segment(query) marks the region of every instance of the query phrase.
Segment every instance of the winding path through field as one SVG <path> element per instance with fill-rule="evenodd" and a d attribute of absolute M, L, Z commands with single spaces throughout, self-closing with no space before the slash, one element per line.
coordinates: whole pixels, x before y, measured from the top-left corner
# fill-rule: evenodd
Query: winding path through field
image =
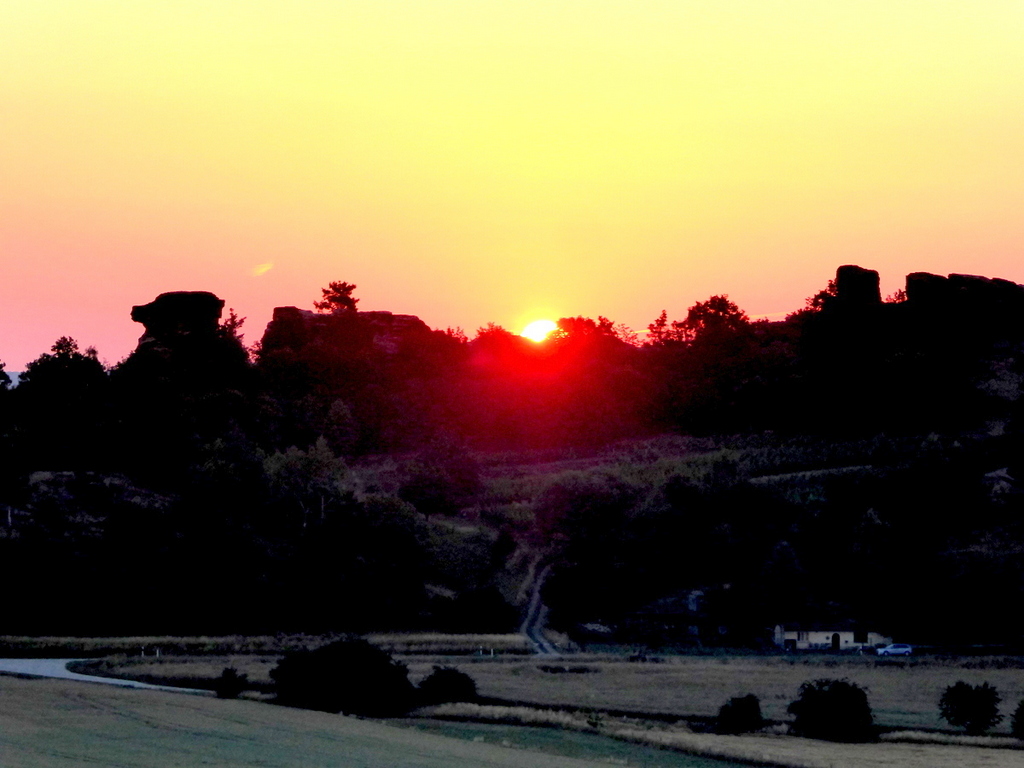
<path fill-rule="evenodd" d="M 111 685 L 122 687 L 166 691 L 199 695 L 212 695 L 212 691 L 179 687 L 155 685 L 138 681 L 82 674 L 67 670 L 69 663 L 83 659 L 20 659 L 8 658 L 0 660 L 0 673 L 4 673 L 70 680 Z"/>
<path fill-rule="evenodd" d="M 546 621 L 548 609 L 541 601 L 541 590 L 544 582 L 550 572 L 551 566 L 547 565 L 535 577 L 527 610 L 520 632 L 527 637 L 533 647 L 536 654 L 547 656 L 559 656 L 559 650 L 544 636 L 543 631 Z"/>

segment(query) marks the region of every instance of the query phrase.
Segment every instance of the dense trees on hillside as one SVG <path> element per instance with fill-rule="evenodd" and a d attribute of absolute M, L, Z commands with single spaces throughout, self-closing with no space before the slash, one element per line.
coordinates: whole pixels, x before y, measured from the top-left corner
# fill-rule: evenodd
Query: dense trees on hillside
<path fill-rule="evenodd" d="M 261 344 L 246 348 L 237 314 L 216 323 L 223 302 L 211 295 L 167 295 L 132 312 L 148 329 L 137 350 L 110 370 L 68 336 L 28 365 L 14 388 L 0 364 L 0 518 L 0 574 L 13 584 L 35 574 L 10 606 L 9 615 L 34 622 L 26 631 L 62 631 L 59 625 L 115 629 L 120 617 L 74 603 L 65 586 L 111 594 L 135 607 L 123 629 L 175 627 L 334 628 L 343 614 L 346 629 L 414 625 L 503 630 L 516 622 L 500 592 L 503 561 L 520 546 L 544 547 L 558 561 L 545 591 L 556 622 L 567 629 L 602 620 L 656 641 L 644 608 L 700 588 L 705 619 L 724 628 L 715 642 L 754 643 L 769 623 L 811 611 L 936 632 L 951 599 L 974 634 L 1002 642 L 999 605 L 1024 589 L 1024 570 L 1011 543 L 1024 541 L 1019 512 L 1022 330 L 1017 318 L 996 301 L 997 327 L 973 317 L 946 317 L 918 293 L 883 302 L 862 271 L 846 271 L 783 322 L 754 321 L 724 294 L 694 303 L 680 320 L 661 312 L 643 339 L 608 318 L 564 317 L 547 340 L 535 343 L 491 323 L 470 339 L 459 330 L 431 330 L 415 318 L 357 311 L 354 284 L 331 282 L 313 313 L 293 309 L 276 315 Z M 830 476 L 811 490 L 756 482 L 734 460 L 714 460 L 698 479 L 670 474 L 641 482 L 612 472 L 562 475 L 528 498 L 494 502 L 475 451 L 588 448 L 655 433 L 815 435 L 826 443 L 874 435 L 910 435 L 980 426 L 993 433 L 981 446 L 930 453 L 927 440 L 911 436 L 912 452 L 871 450 L 863 474 Z M 387 452 L 396 457 L 390 473 L 356 478 L 352 465 Z M 486 522 L 475 535 L 445 525 L 444 519 L 468 511 Z M 996 498 L 979 478 L 1005 467 L 1012 491 Z M 899 583 L 917 596 L 910 604 L 885 598 L 885 583 Z M 167 308 L 197 313 L 211 322 L 177 322 Z M 55 605 L 52 615 L 33 614 L 32 605 L 44 597 Z"/>

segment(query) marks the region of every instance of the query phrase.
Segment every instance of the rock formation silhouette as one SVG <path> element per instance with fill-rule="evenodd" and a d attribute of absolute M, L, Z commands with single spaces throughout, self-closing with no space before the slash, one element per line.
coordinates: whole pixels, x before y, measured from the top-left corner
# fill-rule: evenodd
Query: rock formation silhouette
<path fill-rule="evenodd" d="M 190 292 L 181 291 L 163 293 L 150 303 L 132 307 L 131 320 L 145 325 L 145 331 L 139 340 L 136 352 L 153 347 L 174 348 L 186 337 L 213 339 L 216 335 L 225 302 L 212 293 L 203 291 Z"/>

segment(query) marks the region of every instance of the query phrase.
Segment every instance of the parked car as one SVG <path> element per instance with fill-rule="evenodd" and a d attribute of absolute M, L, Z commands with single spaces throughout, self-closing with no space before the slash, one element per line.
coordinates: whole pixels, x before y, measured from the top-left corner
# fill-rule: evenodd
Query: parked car
<path fill-rule="evenodd" d="M 913 652 L 912 646 L 907 644 L 892 644 L 879 648 L 878 648 L 876 652 L 878 656 L 910 656 Z"/>

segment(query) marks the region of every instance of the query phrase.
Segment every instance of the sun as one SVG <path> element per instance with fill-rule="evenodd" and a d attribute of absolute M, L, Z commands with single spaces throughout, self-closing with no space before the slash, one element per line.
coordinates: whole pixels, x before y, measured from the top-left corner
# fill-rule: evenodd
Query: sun
<path fill-rule="evenodd" d="M 554 321 L 547 319 L 540 319 L 530 323 L 521 331 L 520 335 L 529 339 L 535 342 L 541 342 L 545 340 L 552 331 L 556 330 L 558 326 Z"/>

